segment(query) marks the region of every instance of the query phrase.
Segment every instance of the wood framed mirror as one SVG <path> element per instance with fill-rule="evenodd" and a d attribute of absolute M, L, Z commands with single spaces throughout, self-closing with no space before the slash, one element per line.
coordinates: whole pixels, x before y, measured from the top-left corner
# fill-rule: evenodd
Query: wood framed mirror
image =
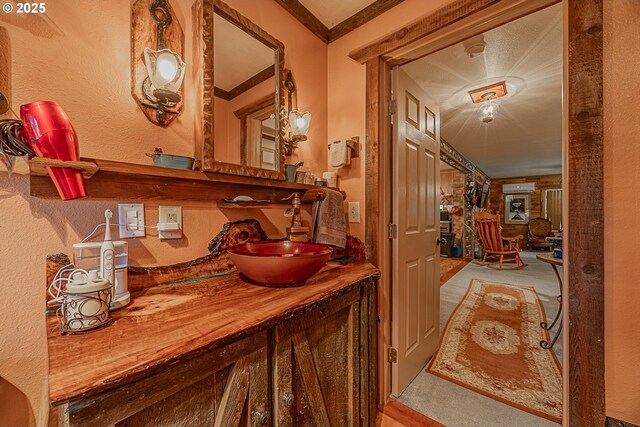
<path fill-rule="evenodd" d="M 200 169 L 205 171 L 279 180 L 285 180 L 284 166 L 285 154 L 283 141 L 284 133 L 284 45 L 261 28 L 220 0 L 199 0 L 194 4 L 196 25 L 202 35 L 197 39 L 201 46 L 196 46 L 197 61 L 201 61 L 202 101 L 202 126 L 200 140 L 196 142 L 196 158 L 200 160 Z"/>

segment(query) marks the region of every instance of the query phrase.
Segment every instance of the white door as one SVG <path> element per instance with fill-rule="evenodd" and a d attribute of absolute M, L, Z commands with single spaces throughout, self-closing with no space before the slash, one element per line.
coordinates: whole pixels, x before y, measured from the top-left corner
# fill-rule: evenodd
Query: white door
<path fill-rule="evenodd" d="M 439 236 L 439 154 L 440 119 L 439 112 L 425 92 L 397 66 L 392 72 L 392 97 L 396 100 L 397 106 L 393 119 L 393 174 L 393 222 L 397 228 L 397 236 L 392 242 L 392 345 L 397 353 L 397 362 L 392 364 L 392 394 L 399 396 L 439 348 L 439 249 L 437 243 Z"/>

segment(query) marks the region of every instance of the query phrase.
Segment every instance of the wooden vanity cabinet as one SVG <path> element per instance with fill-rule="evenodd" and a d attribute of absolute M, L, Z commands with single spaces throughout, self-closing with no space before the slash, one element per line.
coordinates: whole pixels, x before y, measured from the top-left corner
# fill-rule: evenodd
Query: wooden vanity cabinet
<path fill-rule="evenodd" d="M 58 408 L 59 425 L 83 427 L 114 426 L 118 427 L 207 426 L 279 426 L 372 426 L 375 420 L 375 357 L 376 351 L 375 292 L 374 279 L 370 278 L 361 283 L 345 288 L 341 294 L 316 301 L 278 320 L 271 326 L 244 338 L 164 368 L 150 376 L 102 393 L 68 402 Z"/>
<path fill-rule="evenodd" d="M 274 380 L 273 394 L 274 427 L 330 426 L 363 426 L 372 425 L 375 419 L 375 382 L 372 376 L 375 372 L 375 302 L 369 288 L 356 288 L 333 301 L 325 304 L 304 315 L 297 316 L 275 327 L 273 356 Z"/>
<path fill-rule="evenodd" d="M 270 417 L 268 354 L 267 349 L 267 332 L 262 332 L 219 349 L 213 350 L 193 359 L 179 363 L 153 376 L 89 398 L 76 400 L 62 406 L 59 410 L 59 426 L 97 427 L 180 426 L 184 427 L 217 426 L 243 426 L 266 425 Z"/>

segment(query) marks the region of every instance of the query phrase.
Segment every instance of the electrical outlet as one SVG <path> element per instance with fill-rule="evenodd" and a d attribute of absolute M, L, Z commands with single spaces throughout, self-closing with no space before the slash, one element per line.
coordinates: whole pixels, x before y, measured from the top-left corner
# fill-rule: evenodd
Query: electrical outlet
<path fill-rule="evenodd" d="M 144 237 L 146 233 L 145 231 L 144 204 L 118 204 L 118 213 L 119 233 L 120 239 L 139 237 Z"/>
<path fill-rule="evenodd" d="M 360 223 L 360 203 L 361 202 L 358 201 L 354 202 L 349 202 L 348 205 L 348 217 L 349 223 Z"/>
<path fill-rule="evenodd" d="M 159 213 L 158 226 L 158 237 L 161 239 L 178 239 L 182 238 L 182 208 L 179 206 L 158 206 Z"/>

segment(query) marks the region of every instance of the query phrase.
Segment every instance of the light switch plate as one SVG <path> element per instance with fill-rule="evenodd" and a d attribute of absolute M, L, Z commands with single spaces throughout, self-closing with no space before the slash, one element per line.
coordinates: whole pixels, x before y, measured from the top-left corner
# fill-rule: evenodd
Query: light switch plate
<path fill-rule="evenodd" d="M 145 237 L 146 232 L 145 231 L 144 204 L 118 204 L 118 223 L 122 225 L 119 226 L 119 235 L 120 239 L 140 237 Z"/>
<path fill-rule="evenodd" d="M 178 239 L 182 238 L 182 208 L 179 206 L 158 206 L 158 237 L 161 239 Z M 175 226 L 177 223 L 177 229 Z"/>
<path fill-rule="evenodd" d="M 348 217 L 349 223 L 359 223 L 361 222 L 360 217 L 360 204 L 359 200 L 354 202 L 349 202 L 348 205 Z"/>

